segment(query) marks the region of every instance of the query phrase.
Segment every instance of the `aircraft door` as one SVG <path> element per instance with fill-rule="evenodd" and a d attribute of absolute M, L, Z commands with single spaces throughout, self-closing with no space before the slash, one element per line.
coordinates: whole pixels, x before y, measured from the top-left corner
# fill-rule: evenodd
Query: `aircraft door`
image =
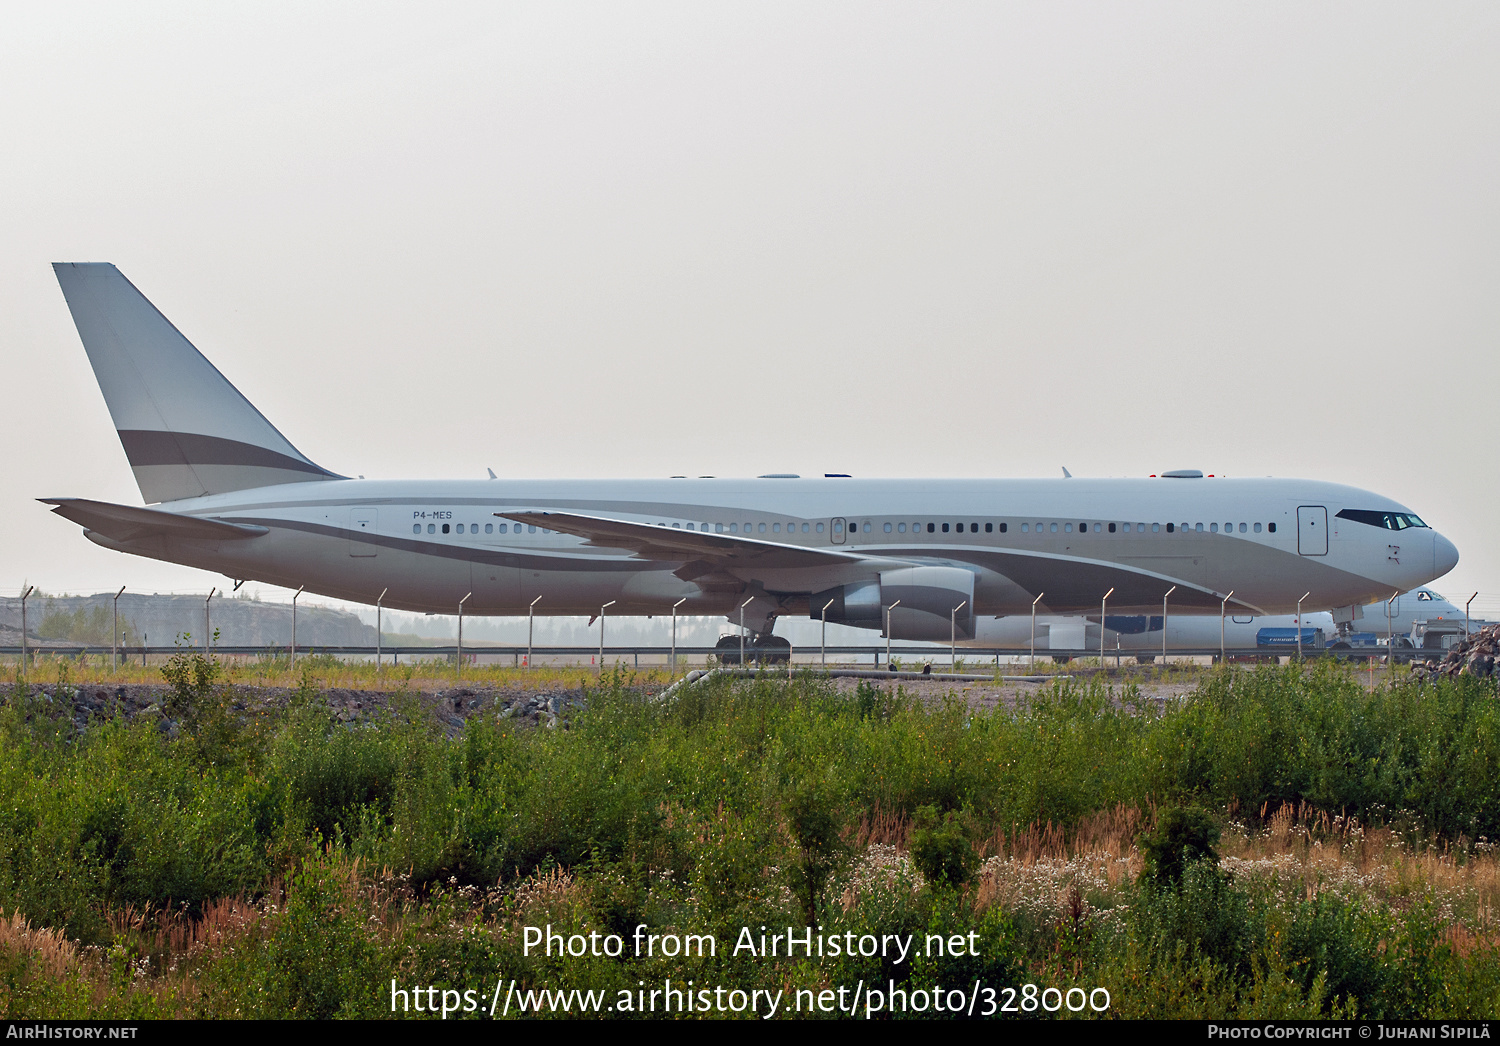
<path fill-rule="evenodd" d="M 354 557 L 375 557 L 377 553 L 377 545 L 371 541 L 360 539 L 359 535 L 366 534 L 373 536 L 377 530 L 378 510 L 371 508 L 355 508 L 350 510 L 350 525 L 351 535 L 349 543 L 349 556 Z"/>
<path fill-rule="evenodd" d="M 1326 555 L 1328 551 L 1328 534 L 1327 509 L 1323 506 L 1298 506 L 1298 550 L 1300 555 L 1317 556 Z"/>
<path fill-rule="evenodd" d="M 842 544 L 845 542 L 846 526 L 846 521 L 843 517 L 832 518 L 830 527 L 831 537 L 832 544 Z"/>

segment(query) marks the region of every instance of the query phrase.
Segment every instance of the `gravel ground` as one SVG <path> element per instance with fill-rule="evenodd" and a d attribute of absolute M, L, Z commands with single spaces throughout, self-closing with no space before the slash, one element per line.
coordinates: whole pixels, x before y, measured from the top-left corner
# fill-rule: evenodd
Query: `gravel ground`
<path fill-rule="evenodd" d="M 350 723 L 378 717 L 406 700 L 428 708 L 450 736 L 458 736 L 468 718 L 490 714 L 526 727 L 556 727 L 566 709 L 584 699 L 584 690 L 560 684 L 529 684 L 510 687 L 454 687 L 403 692 L 333 688 L 318 691 L 333 718 Z M 163 684 L 81 685 L 33 684 L 29 688 L 33 698 L 59 715 L 69 716 L 78 730 L 122 712 L 129 720 L 143 715 L 162 716 L 162 730 L 174 734 L 176 725 L 161 710 L 170 689 Z M 976 708 L 1016 707 L 1051 684 L 1051 680 L 1002 682 L 913 679 L 896 680 L 837 678 L 834 683 L 840 690 L 853 691 L 863 682 L 872 682 L 883 689 L 899 689 L 935 705 L 953 695 Z M 234 709 L 246 713 L 283 710 L 297 693 L 293 688 L 238 686 L 232 688 Z M 1198 683 L 1192 681 L 1135 680 L 1144 696 L 1158 700 L 1175 700 L 1192 691 Z M 1131 679 L 1111 679 L 1109 684 L 1118 693 Z"/>
<path fill-rule="evenodd" d="M 403 692 L 327 688 L 318 694 L 334 718 L 348 723 L 379 717 L 404 701 L 413 701 L 429 709 L 450 736 L 458 736 L 467 720 L 477 715 L 495 715 L 527 726 L 556 726 L 560 713 L 583 698 L 582 689 L 546 684 L 507 688 L 461 687 Z M 70 717 L 80 731 L 91 722 L 111 718 L 118 710 L 129 720 L 145 715 L 162 716 L 162 729 L 171 734 L 176 726 L 160 709 L 171 689 L 160 684 L 80 685 L 33 684 L 29 687 L 33 699 Z M 242 713 L 284 710 L 297 692 L 294 688 L 236 686 L 231 687 L 233 707 Z"/>

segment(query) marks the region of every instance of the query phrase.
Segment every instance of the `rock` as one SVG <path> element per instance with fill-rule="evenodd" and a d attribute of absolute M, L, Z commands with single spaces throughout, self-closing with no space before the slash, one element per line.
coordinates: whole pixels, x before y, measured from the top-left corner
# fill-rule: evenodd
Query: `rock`
<path fill-rule="evenodd" d="M 1497 655 L 1500 655 L 1500 625 L 1489 625 L 1472 634 L 1451 649 L 1440 665 L 1429 666 L 1428 672 L 1438 672 L 1450 678 L 1465 674 L 1485 678 L 1493 678 L 1496 673 Z"/>

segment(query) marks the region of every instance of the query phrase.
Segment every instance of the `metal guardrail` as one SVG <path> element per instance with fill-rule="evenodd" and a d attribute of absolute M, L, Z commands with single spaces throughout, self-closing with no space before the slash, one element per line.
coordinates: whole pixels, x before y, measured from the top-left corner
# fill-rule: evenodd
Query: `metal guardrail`
<path fill-rule="evenodd" d="M 831 659 L 836 655 L 870 656 L 877 665 L 887 649 L 883 644 L 874 646 L 794 647 L 790 652 L 801 658 L 817 657 L 823 648 Z M 32 656 L 110 655 L 112 647 L 91 645 L 29 645 L 27 649 Z M 1031 657 L 1030 647 L 966 648 L 960 648 L 958 660 L 970 663 L 1002 657 Z M 460 650 L 456 645 L 380 647 L 378 653 L 382 656 L 454 657 Z M 297 655 L 376 656 L 375 646 L 298 645 Z M 114 650 L 120 658 L 202 652 L 202 646 L 124 646 Z M 947 648 L 891 646 L 890 651 L 897 658 L 948 664 Z M 212 654 L 269 657 L 288 656 L 287 646 L 225 646 L 212 646 Z M 475 646 L 464 644 L 464 656 L 525 658 L 527 646 Z M 671 646 L 621 646 L 604 648 L 605 657 L 671 656 Z M 562 656 L 599 655 L 599 646 L 531 647 L 530 652 L 534 659 Z M 1230 657 L 1296 656 L 1293 646 L 1231 647 L 1224 651 Z M 1304 656 L 1383 656 L 1386 648 L 1382 645 L 1344 650 L 1304 648 Z M 1072 659 L 1099 659 L 1099 649 L 1036 649 L 1037 660 L 1065 657 Z M 1219 656 L 1222 648 L 1215 647 L 1169 648 L 1168 657 Z M 1105 650 L 1105 661 L 1162 656 L 1159 649 L 1136 651 Z M 703 657 L 720 653 L 718 647 L 675 647 L 678 657 Z M 1400 655 L 1446 656 L 1448 651 L 1415 648 L 1399 650 Z M 21 656 L 22 646 L 0 646 L 0 656 Z M 787 654 L 787 648 L 773 648 L 777 657 Z M 757 648 L 746 646 L 747 658 L 753 657 Z"/>

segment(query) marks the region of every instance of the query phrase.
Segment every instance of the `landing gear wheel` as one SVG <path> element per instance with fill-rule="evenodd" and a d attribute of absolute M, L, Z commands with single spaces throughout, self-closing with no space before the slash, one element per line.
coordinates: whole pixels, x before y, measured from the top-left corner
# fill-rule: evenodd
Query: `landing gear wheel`
<path fill-rule="evenodd" d="M 1345 660 L 1364 665 L 1369 659 L 1368 655 L 1354 655 L 1352 645 L 1344 641 L 1334 643 L 1329 649 L 1338 660 Z"/>
<path fill-rule="evenodd" d="M 737 636 L 722 636 L 718 641 L 715 648 L 715 655 L 720 665 L 739 665 L 741 658 L 741 638 Z M 744 649 L 747 657 L 751 655 L 752 648 L 747 638 L 744 643 Z"/>
<path fill-rule="evenodd" d="M 773 635 L 754 638 L 753 647 L 747 647 L 747 656 L 762 663 L 769 664 L 784 664 L 790 661 L 791 653 L 791 644 L 787 639 Z"/>
<path fill-rule="evenodd" d="M 744 657 L 747 661 L 765 664 L 786 664 L 791 658 L 791 643 L 783 637 L 771 636 L 748 636 L 743 638 Z M 715 655 L 721 665 L 740 665 L 742 640 L 740 636 L 730 635 L 720 637 L 715 648 Z"/>

